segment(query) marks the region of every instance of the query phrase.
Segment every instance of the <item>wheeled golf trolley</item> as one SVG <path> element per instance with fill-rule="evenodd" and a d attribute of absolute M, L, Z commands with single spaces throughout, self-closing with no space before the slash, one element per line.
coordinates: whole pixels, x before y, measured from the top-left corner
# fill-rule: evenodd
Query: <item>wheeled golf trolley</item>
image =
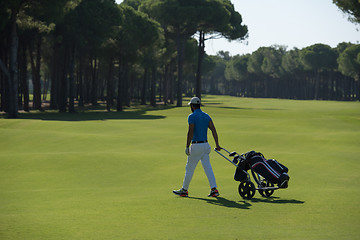
<path fill-rule="evenodd" d="M 282 188 L 287 188 L 289 179 L 288 170 L 285 166 L 272 159 L 266 160 L 262 154 L 252 151 L 240 155 L 235 152 L 231 152 L 223 148 L 221 149 L 226 152 L 234 159 L 230 159 L 219 151 L 215 149 L 214 150 L 220 155 L 232 164 L 237 167 L 234 177 L 235 180 L 240 182 L 238 189 L 240 196 L 245 199 L 251 199 L 255 194 L 256 190 L 264 197 L 269 197 L 273 194 L 275 190 Z M 252 177 L 255 182 L 255 185 L 251 180 L 250 174 L 248 172 L 250 169 Z M 275 186 L 276 183 L 279 186 Z"/>

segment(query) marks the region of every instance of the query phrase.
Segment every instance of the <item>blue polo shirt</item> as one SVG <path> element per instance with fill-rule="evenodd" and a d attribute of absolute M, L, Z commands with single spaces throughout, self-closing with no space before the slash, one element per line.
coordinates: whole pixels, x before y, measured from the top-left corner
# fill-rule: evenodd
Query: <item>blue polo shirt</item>
<path fill-rule="evenodd" d="M 192 141 L 203 141 L 207 140 L 207 131 L 209 124 L 209 123 L 212 119 L 211 118 L 208 114 L 204 112 L 200 109 L 195 109 L 193 113 L 191 113 L 188 117 L 188 123 L 191 124 L 195 124 L 194 131 L 194 133 Z"/>

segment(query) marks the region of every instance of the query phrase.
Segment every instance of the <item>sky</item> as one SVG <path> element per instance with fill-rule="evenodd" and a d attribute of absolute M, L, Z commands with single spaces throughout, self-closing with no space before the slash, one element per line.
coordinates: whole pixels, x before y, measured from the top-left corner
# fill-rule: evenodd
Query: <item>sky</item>
<path fill-rule="evenodd" d="M 236 11 L 242 15 L 243 23 L 248 26 L 248 31 L 249 37 L 244 41 L 229 41 L 225 39 L 206 40 L 205 45 L 205 50 L 208 55 L 215 55 L 219 51 L 227 51 L 232 55 L 252 53 L 260 47 L 266 47 L 274 45 L 280 45 L 287 46 L 288 51 L 296 47 L 300 49 L 318 43 L 323 43 L 335 48 L 340 42 L 360 43 L 360 24 L 356 24 L 349 22 L 347 16 L 330 0 L 231 0 L 234 5 Z M 123 1 L 116 0 L 117 4 Z"/>

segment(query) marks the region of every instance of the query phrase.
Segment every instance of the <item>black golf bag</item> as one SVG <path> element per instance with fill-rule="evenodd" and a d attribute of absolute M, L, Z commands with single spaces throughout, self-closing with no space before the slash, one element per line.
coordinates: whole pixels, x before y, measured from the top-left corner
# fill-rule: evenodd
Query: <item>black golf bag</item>
<path fill-rule="evenodd" d="M 283 180 L 289 180 L 288 172 L 288 168 L 280 163 L 273 159 L 266 159 L 260 152 L 250 151 L 245 154 L 243 159 L 241 159 L 236 170 L 234 177 L 235 181 L 245 181 L 248 177 L 246 172 L 251 169 L 263 177 L 270 182 L 274 184 L 278 184 L 279 185 L 285 181 Z M 286 185 L 281 187 L 287 187 Z"/>

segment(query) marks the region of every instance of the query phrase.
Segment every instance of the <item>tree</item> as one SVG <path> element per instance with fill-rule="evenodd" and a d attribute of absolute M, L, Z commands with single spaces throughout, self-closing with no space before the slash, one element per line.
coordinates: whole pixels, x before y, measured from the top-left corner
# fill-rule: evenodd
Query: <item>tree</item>
<path fill-rule="evenodd" d="M 143 0 L 125 0 L 120 4 L 125 5 L 132 7 L 132 8 L 137 11 L 138 9 L 139 11 L 139 6 L 141 5 L 142 1 Z"/>
<path fill-rule="evenodd" d="M 60 73 L 58 84 L 53 77 L 53 84 L 59 86 L 59 94 L 58 98 L 60 111 L 65 113 L 67 105 L 67 99 L 69 99 L 69 112 L 74 111 L 75 85 L 75 65 L 77 61 L 82 65 L 83 58 L 88 61 L 88 74 L 85 75 L 86 78 L 90 78 L 90 84 L 87 85 L 87 95 L 86 101 L 90 101 L 93 105 L 97 105 L 99 89 L 98 81 L 99 59 L 105 41 L 110 38 L 114 27 L 119 24 L 119 12 L 115 3 L 111 0 L 87 0 L 81 2 L 73 9 L 68 12 L 64 18 L 64 21 L 56 26 L 56 33 L 58 48 L 61 48 L 61 54 L 55 56 L 60 64 L 56 67 Z M 81 78 L 81 84 L 80 89 L 84 88 Z M 83 97 L 81 92 L 80 98 Z"/>
<path fill-rule="evenodd" d="M 208 66 L 211 70 L 208 73 L 204 74 L 204 76 L 205 82 L 204 80 L 205 85 L 208 85 L 209 93 L 214 94 L 226 94 L 224 88 L 227 84 L 227 82 L 225 76 L 226 63 L 231 59 L 229 55 L 229 52 L 225 52 L 221 51 L 215 56 L 209 56 L 205 58 L 206 60 L 204 66 L 207 66 L 207 62 L 210 66 Z"/>
<path fill-rule="evenodd" d="M 349 45 L 340 55 L 338 59 L 339 69 L 343 75 L 348 76 L 354 78 L 357 83 L 357 86 L 356 97 L 359 101 L 360 99 L 360 45 Z"/>
<path fill-rule="evenodd" d="M 19 0 L 15 1 L 8 2 L 10 1 L 1 0 L 0 5 L 5 9 L 9 9 L 10 12 L 10 16 L 3 15 L 5 21 L 9 19 L 8 23 L 10 31 L 9 32 L 9 37 L 10 41 L 9 46 L 10 46 L 9 50 L 9 68 L 2 62 L 0 63 L 4 72 L 6 76 L 6 97 L 7 95 L 6 104 L 6 110 L 9 118 L 17 118 L 18 112 L 18 101 L 17 97 L 18 83 L 17 58 L 18 53 L 18 37 L 16 21 L 17 21 L 18 14 L 24 2 Z"/>
<path fill-rule="evenodd" d="M 184 54 L 186 42 L 197 30 L 197 19 L 198 11 L 196 7 L 197 5 L 197 1 L 189 0 L 150 0 L 145 2 L 142 8 L 142 11 L 146 12 L 153 18 L 159 22 L 164 29 L 165 35 L 173 39 L 176 44 L 177 52 L 178 77 L 177 86 L 177 105 L 178 107 L 182 106 L 183 80 L 183 76 Z"/>
<path fill-rule="evenodd" d="M 263 62 L 261 68 L 263 72 L 273 78 L 279 78 L 282 70 L 281 68 L 281 64 L 282 58 L 286 51 L 286 47 L 282 46 L 273 46 L 271 47 L 265 48 L 264 57 Z"/>
<path fill-rule="evenodd" d="M 252 74 L 253 78 L 254 92 L 254 97 L 257 97 L 262 95 L 263 97 L 267 96 L 267 92 L 266 81 L 264 81 L 265 76 L 262 70 L 262 66 L 264 59 L 264 52 L 267 50 L 263 47 L 261 47 L 252 53 L 248 61 L 248 67 L 247 65 L 248 72 Z"/>
<path fill-rule="evenodd" d="M 283 74 L 286 80 L 285 80 L 288 85 L 287 90 L 289 98 L 300 99 L 307 99 L 306 92 L 306 83 L 305 79 L 306 79 L 304 72 L 304 67 L 300 59 L 300 50 L 296 48 L 285 53 L 285 54 L 282 58 L 281 66 L 283 71 Z"/>
<path fill-rule="evenodd" d="M 117 30 L 117 33 L 115 39 L 116 50 L 119 60 L 119 72 L 121 73 L 119 77 L 118 101 L 117 110 L 121 112 L 123 100 L 128 97 L 128 80 L 127 78 L 130 64 L 137 62 L 144 66 L 144 70 L 141 95 L 142 100 L 142 104 L 145 104 L 146 98 L 148 75 L 148 70 L 151 69 L 156 68 L 156 62 L 162 43 L 163 35 L 159 23 L 149 18 L 145 13 L 135 10 L 133 7 L 129 6 L 124 2 L 119 7 L 121 14 L 121 23 Z M 151 91 L 152 104 L 154 104 L 155 98 L 154 99 L 155 92 Z M 154 86 L 151 87 L 154 91 Z"/>
<path fill-rule="evenodd" d="M 232 3 L 228 0 L 205 0 L 203 1 L 199 1 L 199 7 L 198 5 L 199 13 L 199 19 L 197 20 L 199 36 L 198 45 L 198 58 L 196 80 L 196 84 L 195 91 L 197 97 L 201 98 L 201 75 L 202 63 L 204 56 L 205 50 L 205 41 L 212 38 L 217 38 L 217 36 L 224 37 L 229 40 L 244 40 L 247 36 L 248 29 L 246 25 L 242 25 L 242 18 L 240 14 L 236 12 Z M 206 34 L 210 34 L 210 38 L 206 38 Z"/>
<path fill-rule="evenodd" d="M 352 22 L 360 24 L 360 1 L 358 0 L 333 0 L 333 3 L 339 7 L 343 12 L 349 15 L 349 20 Z"/>
<path fill-rule="evenodd" d="M 1 17 L 8 22 L 9 30 L 8 35 L 10 40 L 9 49 L 9 68 L 6 72 L 7 80 L 7 108 L 8 118 L 16 118 L 18 113 L 18 69 L 17 71 L 18 63 L 18 50 L 19 42 L 17 21 L 18 21 L 20 14 L 28 16 L 30 21 L 41 21 L 47 24 L 57 20 L 67 0 L 55 1 L 55 2 L 44 0 L 36 0 L 32 1 L 26 0 L 15 0 L 11 1 L 1 0 L 0 3 L 3 9 L 8 9 L 10 14 L 9 15 L 1 13 Z M 4 67 L 5 64 L 1 63 L 0 65 Z"/>
<path fill-rule="evenodd" d="M 234 91 L 233 95 L 245 96 L 249 93 L 250 89 L 250 82 L 246 80 L 250 79 L 249 78 L 249 73 L 247 68 L 248 64 L 248 61 L 250 57 L 250 54 L 245 55 L 237 55 L 231 58 L 231 60 L 227 62 L 225 72 L 225 77 L 227 81 L 232 82 L 235 84 L 229 88 L 230 91 Z"/>
<path fill-rule="evenodd" d="M 319 99 L 319 93 L 321 81 L 321 73 L 323 72 L 332 70 L 337 68 L 337 64 L 336 59 L 337 59 L 337 55 L 336 51 L 331 48 L 330 46 L 322 44 L 316 44 L 301 50 L 300 57 L 305 67 L 305 69 L 314 71 L 315 75 L 314 99 Z"/>
<path fill-rule="evenodd" d="M 215 69 L 216 63 L 214 58 L 216 57 L 214 56 L 210 56 L 206 54 L 205 55 L 203 63 L 203 69 L 205 74 L 203 74 L 203 83 L 204 81 L 203 88 L 203 92 L 205 93 L 209 93 L 215 91 L 214 82 L 210 77 L 210 75 L 213 71 Z"/>

